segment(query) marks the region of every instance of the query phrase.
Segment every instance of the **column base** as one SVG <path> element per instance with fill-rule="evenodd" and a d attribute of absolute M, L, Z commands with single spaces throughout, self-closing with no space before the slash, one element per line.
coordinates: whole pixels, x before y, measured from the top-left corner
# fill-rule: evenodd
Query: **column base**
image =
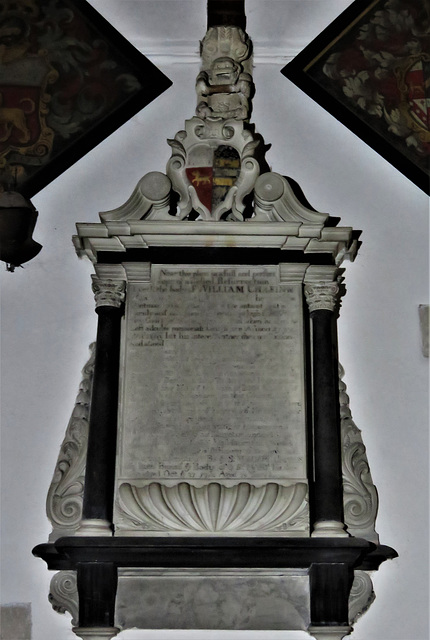
<path fill-rule="evenodd" d="M 316 640 L 340 640 L 353 631 L 353 626 L 316 626 L 310 625 L 307 630 Z"/>
<path fill-rule="evenodd" d="M 329 520 L 325 521 L 315 522 L 311 536 L 312 537 L 349 537 L 349 534 L 345 530 L 345 526 L 342 522 L 336 521 L 332 521 Z"/>
<path fill-rule="evenodd" d="M 106 520 L 96 519 L 85 519 L 81 521 L 81 522 L 77 531 L 75 535 L 82 537 L 86 536 L 107 537 L 111 537 L 113 534 L 112 527 L 111 523 Z"/>
<path fill-rule="evenodd" d="M 113 627 L 75 627 L 71 630 L 78 636 L 82 638 L 82 640 L 110 640 L 114 637 L 119 633 L 120 629 Z"/>

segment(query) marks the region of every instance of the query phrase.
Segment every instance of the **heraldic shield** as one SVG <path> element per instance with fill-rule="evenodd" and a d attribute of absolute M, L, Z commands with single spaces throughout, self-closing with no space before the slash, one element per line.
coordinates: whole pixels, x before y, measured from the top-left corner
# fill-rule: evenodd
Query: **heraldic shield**
<path fill-rule="evenodd" d="M 45 118 L 48 111 L 47 105 L 50 99 L 46 92 L 47 85 L 55 80 L 58 75 L 43 55 L 11 61 L 0 66 L 0 166 L 7 172 L 7 166 L 20 167 L 21 162 L 25 159 L 26 163 L 39 164 L 50 155 L 53 143 L 53 131 L 47 126 Z"/>
<path fill-rule="evenodd" d="M 408 63 L 398 74 L 399 86 L 402 93 L 402 97 L 401 108 L 406 118 L 411 129 L 418 132 L 422 141 L 428 144 L 430 141 L 430 57 L 427 53 L 409 57 Z"/>
<path fill-rule="evenodd" d="M 185 130 L 177 133 L 174 139 L 168 141 L 172 149 L 172 155 L 167 166 L 167 174 L 171 181 L 173 188 L 179 195 L 177 216 L 183 219 L 194 210 L 202 220 L 218 220 L 227 214 L 230 219 L 242 220 L 245 207 L 244 199 L 252 190 L 260 171 L 258 162 L 254 156 L 255 149 L 258 144 L 249 130 L 245 129 L 242 121 L 233 120 L 212 120 L 193 117 L 185 123 Z"/>

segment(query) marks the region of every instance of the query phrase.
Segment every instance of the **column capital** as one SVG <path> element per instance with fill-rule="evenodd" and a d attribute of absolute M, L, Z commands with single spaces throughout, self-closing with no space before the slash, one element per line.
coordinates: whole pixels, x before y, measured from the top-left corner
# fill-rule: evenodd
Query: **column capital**
<path fill-rule="evenodd" d="M 92 276 L 92 288 L 95 298 L 96 308 L 109 306 L 110 307 L 120 308 L 125 298 L 126 284 L 124 280 L 119 280 L 101 279 L 96 276 Z"/>
<path fill-rule="evenodd" d="M 309 310 L 311 312 L 318 310 L 328 310 L 333 313 L 338 303 L 339 286 L 337 282 L 329 281 L 319 281 L 317 282 L 305 283 L 304 291 Z"/>

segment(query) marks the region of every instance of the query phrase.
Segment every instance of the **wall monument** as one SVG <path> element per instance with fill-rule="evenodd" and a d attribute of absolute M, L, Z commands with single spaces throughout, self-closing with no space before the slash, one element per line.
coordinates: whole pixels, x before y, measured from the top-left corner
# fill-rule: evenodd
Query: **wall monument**
<path fill-rule="evenodd" d="M 312 210 L 290 180 L 268 169 L 260 149 L 263 145 L 249 121 L 252 92 L 252 43 L 241 27 L 234 25 L 211 25 L 202 42 L 196 113 L 171 140 L 166 173 L 152 172 L 142 177 L 128 201 L 117 209 L 100 213 L 99 223 L 78 224 L 74 241 L 78 255 L 88 257 L 94 265 L 93 287 L 98 317 L 98 330 L 48 493 L 47 510 L 53 529 L 49 541 L 34 550 L 55 571 L 50 596 L 54 609 L 71 612 L 75 633 L 84 640 L 108 640 L 124 629 L 141 628 L 308 630 L 315 639 L 339 640 L 351 632 L 353 623 L 370 605 L 374 597 L 370 574 L 397 552 L 380 544 L 375 528 L 377 498 L 359 429 L 354 425 L 337 355 L 336 326 L 343 286 L 343 261 L 355 259 L 358 235 L 349 227 L 336 226 L 328 214 Z"/>

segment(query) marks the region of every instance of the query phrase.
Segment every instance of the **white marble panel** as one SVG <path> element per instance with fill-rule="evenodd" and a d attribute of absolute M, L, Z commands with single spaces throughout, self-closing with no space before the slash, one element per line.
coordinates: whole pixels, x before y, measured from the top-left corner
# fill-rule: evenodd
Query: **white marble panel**
<path fill-rule="evenodd" d="M 284 629 L 305 630 L 309 623 L 309 581 L 305 572 L 248 570 L 235 570 L 155 571 L 138 569 L 121 571 L 119 577 L 115 624 L 124 630 L 135 627 L 142 629 L 188 629 L 279 630 Z"/>
<path fill-rule="evenodd" d="M 143 281 L 129 280 L 123 334 L 122 372 L 117 466 L 116 529 L 136 536 L 140 530 L 217 532 L 242 531 L 294 531 L 294 535 L 307 535 L 307 489 L 303 321 L 302 316 L 302 285 L 296 274 L 280 273 L 278 266 L 181 266 L 153 265 Z M 236 505 L 241 503 L 243 514 Z"/>
<path fill-rule="evenodd" d="M 151 284 L 133 283 L 128 284 L 118 467 L 118 478 L 142 485 L 156 480 L 191 481 L 271 481 L 301 480 L 306 477 L 302 307 L 301 285 L 279 281 L 279 267 L 171 267 L 153 265 Z"/>

